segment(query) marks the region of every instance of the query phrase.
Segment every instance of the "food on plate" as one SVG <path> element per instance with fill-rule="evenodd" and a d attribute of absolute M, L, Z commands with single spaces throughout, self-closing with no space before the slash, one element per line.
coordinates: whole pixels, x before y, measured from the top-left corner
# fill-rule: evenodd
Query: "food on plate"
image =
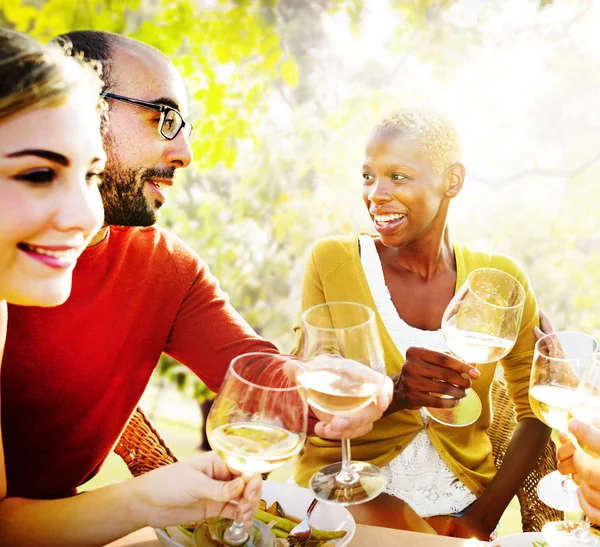
<path fill-rule="evenodd" d="M 180 543 L 185 547 L 194 547 L 193 536 L 197 525 L 201 528 L 200 538 L 201 544 L 195 547 L 223 547 L 222 535 L 232 521 L 225 519 L 221 519 L 213 517 L 202 521 L 166 528 L 166 532 L 171 538 Z M 277 547 L 289 547 L 287 538 L 292 529 L 302 520 L 286 514 L 280 503 L 275 501 L 268 508 L 265 501 L 261 499 L 259 512 L 254 517 L 265 523 L 270 527 L 277 539 Z M 347 534 L 346 530 L 334 531 L 321 530 L 313 528 L 311 538 L 294 542 L 294 547 L 335 547 L 330 541 L 342 538 Z"/>

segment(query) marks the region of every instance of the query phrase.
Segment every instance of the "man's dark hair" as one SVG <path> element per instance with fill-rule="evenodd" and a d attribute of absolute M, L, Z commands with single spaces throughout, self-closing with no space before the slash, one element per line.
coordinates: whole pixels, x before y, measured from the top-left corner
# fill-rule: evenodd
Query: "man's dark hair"
<path fill-rule="evenodd" d="M 119 45 L 126 45 L 136 41 L 132 39 L 121 35 L 104 31 L 90 30 L 79 30 L 65 33 L 55 37 L 52 41 L 62 45 L 67 44 L 71 47 L 74 54 L 82 54 L 85 59 L 97 61 L 102 64 L 102 78 L 104 82 L 104 90 L 111 88 L 114 83 L 111 79 L 111 59 L 114 48 Z"/>
<path fill-rule="evenodd" d="M 83 55 L 85 59 L 96 61 L 102 65 L 102 78 L 104 82 L 103 92 L 112 89 L 116 83 L 111 76 L 112 60 L 115 49 L 119 47 L 128 48 L 142 48 L 154 51 L 162 55 L 160 51 L 149 45 L 129 37 L 122 35 L 105 31 L 91 30 L 79 30 L 65 33 L 56 37 L 51 41 L 59 43 L 62 46 L 66 46 L 72 49 L 73 53 Z"/>

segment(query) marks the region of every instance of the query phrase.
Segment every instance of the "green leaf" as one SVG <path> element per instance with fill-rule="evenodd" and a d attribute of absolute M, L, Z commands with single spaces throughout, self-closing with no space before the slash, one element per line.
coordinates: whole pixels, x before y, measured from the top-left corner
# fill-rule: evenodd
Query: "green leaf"
<path fill-rule="evenodd" d="M 289 58 L 282 62 L 280 68 L 281 76 L 284 82 L 291 87 L 295 87 L 298 83 L 299 76 L 298 71 L 298 67 L 296 62 L 294 58 Z"/>

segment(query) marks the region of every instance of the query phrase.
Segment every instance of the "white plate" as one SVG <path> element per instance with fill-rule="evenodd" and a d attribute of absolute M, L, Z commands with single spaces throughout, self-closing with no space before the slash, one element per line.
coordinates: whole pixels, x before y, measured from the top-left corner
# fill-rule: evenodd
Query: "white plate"
<path fill-rule="evenodd" d="M 283 483 L 272 481 L 264 481 L 263 486 L 262 497 L 267 502 L 267 506 L 278 500 L 284 511 L 294 517 L 303 518 L 306 514 L 306 510 L 313 499 L 313 495 L 309 490 L 290 483 Z M 333 503 L 319 503 L 311 515 L 310 523 L 313 527 L 324 530 L 338 531 L 343 530 L 347 532 L 345 537 L 330 542 L 337 547 L 342 547 L 348 544 L 353 536 L 356 528 L 354 518 L 344 506 Z"/>
<path fill-rule="evenodd" d="M 534 542 L 544 542 L 542 533 L 538 532 L 529 532 L 527 533 L 519 533 L 505 536 L 497 539 L 490 543 L 488 547 L 534 547 Z"/>
<path fill-rule="evenodd" d="M 276 501 L 280 503 L 284 511 L 292 516 L 301 518 L 306 514 L 306 510 L 312 501 L 313 497 L 309 490 L 292 484 L 272 481 L 263 481 L 262 498 L 267 502 L 267 506 Z M 352 516 L 345 507 L 332 503 L 319 503 L 313 512 L 310 521 L 311 525 L 318 529 L 338 531 L 343 530 L 347 532 L 344 537 L 330 542 L 337 547 L 343 547 L 349 543 L 355 532 L 355 522 Z M 156 535 L 164 547 L 182 547 L 182 544 L 172 539 L 163 530 L 155 529 Z"/>

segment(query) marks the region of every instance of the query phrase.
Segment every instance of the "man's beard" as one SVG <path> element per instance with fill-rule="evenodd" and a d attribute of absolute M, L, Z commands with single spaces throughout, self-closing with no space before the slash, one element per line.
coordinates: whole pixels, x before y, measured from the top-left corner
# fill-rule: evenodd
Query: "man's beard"
<path fill-rule="evenodd" d="M 113 163 L 105 170 L 102 184 L 99 186 L 103 202 L 105 217 L 105 224 L 110 225 L 133 226 L 150 226 L 156 223 L 158 219 L 158 209 L 164 204 L 160 201 L 156 200 L 153 207 L 148 203 L 144 193 L 144 188 L 147 181 L 152 178 L 165 179 L 173 179 L 175 168 L 159 169 L 128 169 L 118 166 Z"/>

